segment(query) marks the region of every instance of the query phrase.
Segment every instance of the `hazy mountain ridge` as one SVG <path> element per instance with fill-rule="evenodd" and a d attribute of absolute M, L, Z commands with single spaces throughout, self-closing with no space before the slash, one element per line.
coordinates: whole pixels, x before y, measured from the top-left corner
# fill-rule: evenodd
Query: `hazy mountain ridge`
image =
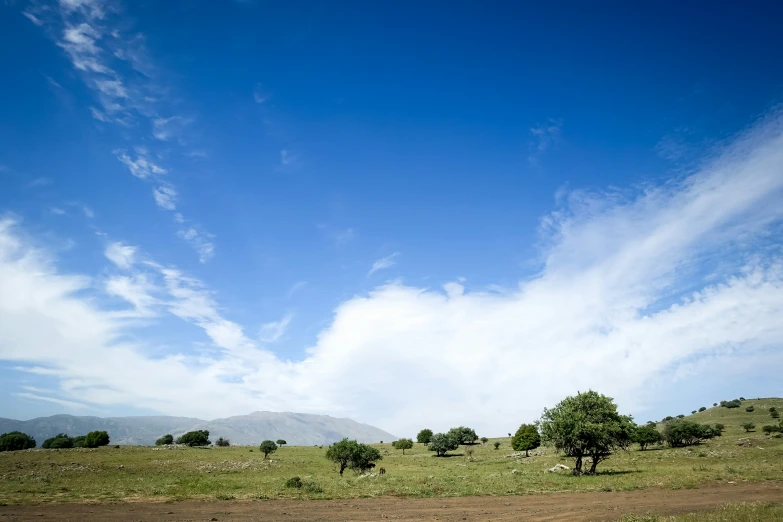
<path fill-rule="evenodd" d="M 208 421 L 197 418 L 162 416 L 109 417 L 57 415 L 23 421 L 0 418 L 0 432 L 21 431 L 34 437 L 39 444 L 58 433 L 65 433 L 72 436 L 85 434 L 94 430 L 105 430 L 109 432 L 112 444 L 133 445 L 151 445 L 162 435 L 170 433 L 176 437 L 188 431 L 199 429 L 209 430 L 211 441 L 221 437 L 228 438 L 232 444 L 255 445 L 266 439 L 284 439 L 291 445 L 322 445 L 331 443 L 346 437 L 363 442 L 396 441 L 395 436 L 378 428 L 345 418 L 336 418 L 330 416 L 283 412 L 255 412 L 248 415 L 236 416 Z"/>

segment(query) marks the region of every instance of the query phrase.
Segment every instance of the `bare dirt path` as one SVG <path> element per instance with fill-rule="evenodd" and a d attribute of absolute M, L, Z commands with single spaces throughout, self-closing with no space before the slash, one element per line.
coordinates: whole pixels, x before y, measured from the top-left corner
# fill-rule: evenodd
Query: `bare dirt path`
<path fill-rule="evenodd" d="M 97 504 L 50 504 L 0 507 L 0 522 L 43 521 L 107 521 L 126 522 L 157 521 L 174 522 L 197 521 L 241 522 L 278 520 L 291 521 L 356 521 L 379 520 L 411 521 L 416 520 L 463 521 L 599 521 L 616 520 L 623 514 L 652 512 L 664 515 L 706 510 L 728 503 L 760 501 L 769 502 L 783 502 L 783 483 L 742 483 L 738 484 L 720 484 L 693 489 L 680 490 L 649 489 L 629 492 L 557 493 L 502 497 L 472 497 L 425 499 L 386 498 L 318 501 L 292 501 L 288 500 L 200 502 Z"/>

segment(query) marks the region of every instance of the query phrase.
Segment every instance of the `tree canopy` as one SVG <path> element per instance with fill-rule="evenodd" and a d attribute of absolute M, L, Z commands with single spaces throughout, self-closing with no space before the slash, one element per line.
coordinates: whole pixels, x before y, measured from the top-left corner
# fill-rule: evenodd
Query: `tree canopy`
<path fill-rule="evenodd" d="M 533 424 L 522 424 L 518 429 L 512 438 L 511 443 L 512 448 L 516 451 L 525 451 L 527 457 L 529 452 L 527 451 L 538 448 L 541 444 L 541 438 L 537 426 Z"/>
<path fill-rule="evenodd" d="M 172 435 L 170 434 L 166 434 L 155 441 L 155 445 L 158 446 L 165 445 L 169 445 L 174 443 L 174 439 Z"/>
<path fill-rule="evenodd" d="M 694 445 L 721 435 L 720 429 L 704 424 L 700 424 L 693 421 L 683 419 L 682 421 L 678 419 L 665 423 L 662 435 L 664 440 L 672 447 L 684 447 Z"/>
<path fill-rule="evenodd" d="M 326 453 L 326 458 L 336 463 L 340 466 L 339 473 L 342 476 L 345 469 L 350 468 L 358 472 L 363 472 L 370 469 L 375 466 L 375 462 L 382 459 L 380 452 L 375 448 L 366 444 L 359 443 L 355 440 L 351 440 L 345 438 L 329 447 Z"/>
<path fill-rule="evenodd" d="M 459 439 L 450 431 L 450 432 L 446 434 L 440 433 L 434 434 L 431 438 L 428 448 L 431 451 L 435 451 L 438 457 L 442 457 L 449 451 L 455 450 L 459 447 L 460 443 Z"/>
<path fill-rule="evenodd" d="M 278 439 L 276 442 L 277 445 L 280 446 L 286 445 L 288 443 L 283 439 Z"/>
<path fill-rule="evenodd" d="M 85 446 L 89 448 L 95 448 L 108 445 L 110 441 L 109 435 L 107 431 L 93 431 L 88 433 L 85 437 Z"/>
<path fill-rule="evenodd" d="M 640 444 L 640 449 L 644 451 L 648 445 L 656 444 L 660 444 L 663 440 L 660 432 L 656 428 L 654 424 L 649 424 L 642 426 L 637 426 L 632 435 L 632 442 Z"/>
<path fill-rule="evenodd" d="M 53 437 L 45 440 L 41 447 L 45 449 L 57 449 L 74 448 L 74 442 L 73 438 L 63 433 L 61 433 Z"/>
<path fill-rule="evenodd" d="M 191 446 L 207 446 L 211 444 L 209 437 L 209 430 L 196 430 L 184 434 L 176 439 L 176 443 Z"/>
<path fill-rule="evenodd" d="M 411 449 L 413 446 L 413 441 L 407 438 L 403 438 L 398 440 L 393 443 L 393 447 L 397 449 L 401 449 L 404 455 L 406 449 Z"/>
<path fill-rule="evenodd" d="M 226 438 L 220 437 L 214 442 L 215 446 L 220 447 L 229 447 L 230 445 L 230 440 Z"/>
<path fill-rule="evenodd" d="M 634 427 L 632 417 L 619 414 L 612 398 L 603 395 L 591 390 L 564 399 L 552 409 L 545 409 L 539 422 L 543 441 L 551 444 L 567 455 L 575 459 L 574 474 L 582 474 L 582 460 L 586 457 L 591 458 L 591 466 L 587 473 L 594 474 L 599 463 L 608 458 L 618 449 L 626 449 L 630 443 Z"/>
<path fill-rule="evenodd" d="M 264 440 L 260 445 L 259 449 L 264 453 L 264 458 L 266 458 L 270 453 L 274 453 L 278 448 L 274 441 L 268 440 Z"/>
<path fill-rule="evenodd" d="M 417 442 L 424 444 L 429 444 L 433 434 L 432 430 L 428 429 L 423 429 L 418 433 L 417 438 Z"/>
<path fill-rule="evenodd" d="M 13 431 L 0 435 L 0 451 L 14 451 L 35 448 L 36 446 L 36 442 L 34 438 L 24 433 L 17 431 Z"/>
<path fill-rule="evenodd" d="M 456 439 L 459 443 L 464 445 L 469 444 L 474 444 L 478 437 L 476 433 L 473 429 L 461 426 L 449 430 L 448 434 Z"/>

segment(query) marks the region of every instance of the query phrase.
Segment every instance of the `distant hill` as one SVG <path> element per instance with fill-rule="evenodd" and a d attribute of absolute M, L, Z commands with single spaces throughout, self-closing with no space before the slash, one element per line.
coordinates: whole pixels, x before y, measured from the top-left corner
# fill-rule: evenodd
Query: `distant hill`
<path fill-rule="evenodd" d="M 221 437 L 228 438 L 232 444 L 245 445 L 256 445 L 266 439 L 274 440 L 283 439 L 290 445 L 326 445 L 346 437 L 364 442 L 392 441 L 398 439 L 394 435 L 369 425 L 356 422 L 350 419 L 318 415 L 282 412 L 255 412 L 251 414 L 207 421 L 195 418 L 163 416 L 112 417 L 106 418 L 87 416 L 57 415 L 22 421 L 0 418 L 0 432 L 21 431 L 34 437 L 39 445 L 46 439 L 62 432 L 72 436 L 85 434 L 90 431 L 105 430 L 109 432 L 112 444 L 133 445 L 152 445 L 157 438 L 168 433 L 176 437 L 188 431 L 199 429 L 209 430 L 211 441 Z"/>
<path fill-rule="evenodd" d="M 705 424 L 711 424 L 722 423 L 726 428 L 726 434 L 733 436 L 742 436 L 745 432 L 741 425 L 749 421 L 756 425 L 756 433 L 761 433 L 763 425 L 778 425 L 779 419 L 772 418 L 768 408 L 775 407 L 783 416 L 783 398 L 747 398 L 742 400 L 740 408 L 729 408 L 708 404 L 698 405 L 708 408 L 704 411 L 698 412 L 698 407 L 695 408 L 697 412 L 693 414 L 688 411 L 674 412 L 670 415 L 684 414 L 686 419 Z M 753 406 L 753 412 L 745 411 L 749 406 Z M 659 423 L 659 428 L 663 428 L 663 423 Z M 727 401 L 734 398 L 726 398 Z"/>

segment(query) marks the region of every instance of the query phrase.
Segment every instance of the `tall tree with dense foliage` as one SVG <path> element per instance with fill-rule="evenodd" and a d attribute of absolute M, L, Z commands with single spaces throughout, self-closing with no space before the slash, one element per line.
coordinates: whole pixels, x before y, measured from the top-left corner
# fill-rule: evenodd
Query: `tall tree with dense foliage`
<path fill-rule="evenodd" d="M 541 444 L 541 438 L 537 426 L 533 424 L 522 424 L 512 438 L 511 443 L 512 448 L 516 451 L 525 451 L 527 458 L 528 454 L 528 451 L 538 448 Z"/>
<path fill-rule="evenodd" d="M 424 444 L 429 444 L 433 435 L 432 430 L 428 429 L 422 429 L 417 436 L 417 442 Z"/>
<path fill-rule="evenodd" d="M 85 438 L 85 446 L 89 448 L 95 448 L 108 445 L 110 441 L 109 435 L 107 431 L 92 431 L 87 434 Z"/>
<path fill-rule="evenodd" d="M 694 445 L 721 435 L 720 431 L 717 427 L 713 427 L 705 424 L 700 424 L 693 421 L 676 419 L 665 424 L 662 435 L 664 440 L 672 447 L 684 447 Z"/>
<path fill-rule="evenodd" d="M 407 438 L 403 438 L 398 440 L 393 443 L 393 447 L 397 449 L 401 449 L 404 455 L 405 450 L 413 448 L 413 441 Z"/>
<path fill-rule="evenodd" d="M 191 446 L 207 446 L 211 444 L 209 437 L 209 430 L 196 430 L 184 434 L 176 439 L 176 443 Z"/>
<path fill-rule="evenodd" d="M 260 445 L 259 449 L 264 453 L 265 460 L 269 454 L 275 452 L 278 448 L 274 441 L 268 440 L 264 440 Z"/>
<path fill-rule="evenodd" d="M 448 434 L 460 442 L 458 443 L 464 445 L 470 444 L 474 444 L 478 437 L 476 433 L 473 429 L 461 426 L 449 430 Z"/>
<path fill-rule="evenodd" d="M 440 457 L 444 456 L 449 451 L 456 450 L 460 444 L 460 440 L 453 434 L 450 432 L 446 434 L 440 433 L 434 434 L 431 438 L 428 448 L 431 451 L 435 451 L 437 456 Z"/>
<path fill-rule="evenodd" d="M 74 447 L 74 439 L 66 434 L 61 433 L 53 437 L 48 439 L 44 441 L 41 447 L 45 449 L 65 449 Z"/>
<path fill-rule="evenodd" d="M 0 435 L 0 452 L 5 451 L 15 451 L 36 448 L 36 442 L 34 438 L 24 433 L 17 431 L 10 432 Z"/>
<path fill-rule="evenodd" d="M 330 446 L 326 453 L 326 458 L 338 464 L 339 466 L 339 474 L 342 476 L 345 469 L 350 467 L 352 469 L 359 472 L 363 472 L 370 469 L 375 466 L 375 462 L 382 459 L 380 452 L 375 448 L 366 444 L 359 443 L 355 440 L 344 439 Z"/>
<path fill-rule="evenodd" d="M 578 475 L 583 473 L 582 467 L 584 458 L 591 458 L 591 465 L 587 473 L 594 474 L 599 463 L 608 458 L 617 450 L 628 448 L 634 428 L 632 417 L 619 414 L 612 398 L 603 395 L 591 390 L 587 392 L 568 397 L 551 409 L 545 409 L 539 423 L 543 441 L 553 445 L 568 456 L 575 459 L 573 474 Z"/>

